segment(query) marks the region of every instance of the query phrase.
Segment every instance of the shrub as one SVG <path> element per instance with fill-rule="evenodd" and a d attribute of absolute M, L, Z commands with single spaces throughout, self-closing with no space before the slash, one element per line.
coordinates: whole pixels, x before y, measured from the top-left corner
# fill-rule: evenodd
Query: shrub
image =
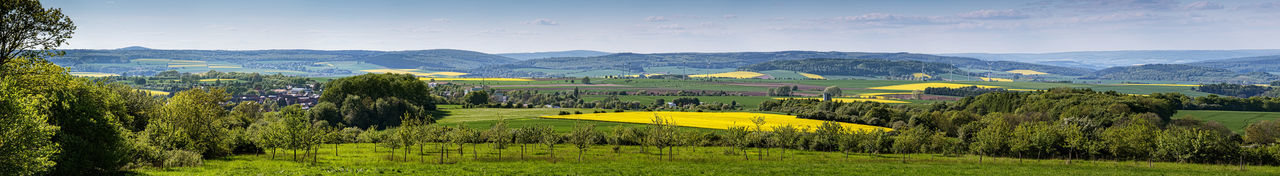
<path fill-rule="evenodd" d="M 183 150 L 168 150 L 170 151 L 165 151 L 164 156 L 163 167 L 178 167 L 197 166 L 202 165 L 202 161 L 201 154 L 196 152 L 189 151 Z"/>

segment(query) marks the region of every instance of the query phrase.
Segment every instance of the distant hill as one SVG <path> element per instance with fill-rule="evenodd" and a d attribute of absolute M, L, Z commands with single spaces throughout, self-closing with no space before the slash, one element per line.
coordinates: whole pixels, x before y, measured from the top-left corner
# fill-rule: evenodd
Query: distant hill
<path fill-rule="evenodd" d="M 167 50 L 147 49 L 143 47 L 128 47 L 114 50 L 94 50 L 80 49 L 64 50 L 66 55 L 52 58 L 51 61 L 62 66 L 76 66 L 82 64 L 105 63 L 126 63 L 134 59 L 168 59 L 210 61 L 223 61 L 244 64 L 262 61 L 293 61 L 312 62 L 335 61 L 361 61 L 392 68 L 418 68 L 438 70 L 456 70 L 471 69 L 489 65 L 497 65 L 515 62 L 517 60 L 501 56 L 471 51 L 446 49 L 403 51 L 332 50 Z"/>
<path fill-rule="evenodd" d="M 1087 69 L 1054 66 L 1005 61 L 984 61 L 971 58 L 942 56 L 908 53 L 879 53 L 845 52 L 788 51 L 778 52 L 741 52 L 719 53 L 664 53 L 648 54 L 622 53 L 590 57 L 572 57 L 537 59 L 522 61 L 501 66 L 505 68 L 532 68 L 586 70 L 599 69 L 606 69 L 643 72 L 645 67 L 655 67 L 676 66 L 680 67 L 713 69 L 722 68 L 736 68 L 749 65 L 779 60 L 793 60 L 817 58 L 852 59 L 877 59 L 901 61 L 918 61 L 953 64 L 958 67 L 965 68 L 991 69 L 1001 71 L 1021 69 L 1027 69 L 1050 73 L 1066 75 L 1083 75 L 1092 71 Z"/>
<path fill-rule="evenodd" d="M 149 48 L 138 46 L 131 46 L 129 47 L 119 48 L 115 50 L 152 50 Z"/>
<path fill-rule="evenodd" d="M 1280 72 L 1280 55 L 1274 55 L 1270 56 L 1249 57 L 1226 59 L 1220 60 L 1206 61 L 1194 63 L 1194 65 L 1199 65 L 1208 67 L 1221 68 L 1230 70 L 1241 73 L 1254 72 Z"/>
<path fill-rule="evenodd" d="M 745 66 L 740 68 L 741 70 L 756 71 L 779 70 L 788 70 L 823 75 L 863 76 L 870 77 L 877 77 L 886 76 L 893 77 L 910 76 L 914 73 L 924 73 L 932 75 L 937 75 L 945 73 L 954 73 L 959 72 L 959 69 L 952 65 L 943 63 L 936 63 L 916 61 L 895 61 L 876 59 L 824 59 L 780 60 L 772 61 Z"/>
<path fill-rule="evenodd" d="M 366 62 L 391 68 L 422 68 L 473 69 L 481 66 L 501 64 L 515 62 L 516 60 L 511 58 L 472 51 L 445 49 L 437 49 L 433 50 L 399 51 L 376 55 L 369 57 L 363 60 Z"/>
<path fill-rule="evenodd" d="M 1264 50 L 1144 50 L 1122 51 L 1091 51 L 1044 53 L 963 53 L 937 54 L 944 56 L 968 57 L 986 60 L 1013 61 L 1071 67 L 1096 69 L 1120 66 L 1128 66 L 1146 64 L 1180 64 L 1222 59 L 1274 55 L 1280 55 L 1280 49 L 1266 49 Z"/>
<path fill-rule="evenodd" d="M 611 53 L 597 51 L 585 50 L 571 50 L 569 51 L 541 52 L 519 53 L 508 53 L 496 54 L 498 55 L 519 60 L 541 59 L 544 58 L 567 57 L 590 57 L 607 55 Z"/>
<path fill-rule="evenodd" d="M 1257 72 L 1242 74 L 1226 69 L 1180 64 L 1147 64 L 1147 65 L 1116 67 L 1101 70 L 1080 79 L 1126 80 L 1178 81 L 1211 82 L 1233 82 L 1264 83 L 1279 79 L 1280 77 L 1269 73 Z"/>

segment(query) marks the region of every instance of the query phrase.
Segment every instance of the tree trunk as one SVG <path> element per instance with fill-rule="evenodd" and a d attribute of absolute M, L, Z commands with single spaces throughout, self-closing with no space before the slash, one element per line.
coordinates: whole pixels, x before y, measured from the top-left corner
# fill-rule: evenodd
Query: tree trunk
<path fill-rule="evenodd" d="M 444 146 L 448 144 L 443 143 L 439 144 L 438 144 L 440 151 L 439 157 L 440 156 L 438 164 L 443 164 L 443 162 L 445 158 L 449 152 L 446 152 L 446 146 Z"/>
<path fill-rule="evenodd" d="M 472 147 L 473 151 L 473 160 L 478 160 L 478 153 L 476 147 L 477 144 L 473 143 Z"/>
<path fill-rule="evenodd" d="M 335 143 L 334 146 L 335 156 L 339 156 L 338 153 L 338 145 L 340 144 Z"/>
<path fill-rule="evenodd" d="M 526 150 L 525 148 L 525 144 L 521 144 L 521 160 L 524 160 L 525 158 L 525 154 Z"/>
<path fill-rule="evenodd" d="M 291 150 L 293 151 L 293 161 L 297 162 L 298 161 L 297 156 L 297 150 L 295 149 Z"/>

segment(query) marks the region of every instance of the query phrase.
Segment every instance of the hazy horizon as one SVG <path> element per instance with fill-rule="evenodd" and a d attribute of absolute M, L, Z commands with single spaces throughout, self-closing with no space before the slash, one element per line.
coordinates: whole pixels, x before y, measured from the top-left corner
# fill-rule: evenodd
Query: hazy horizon
<path fill-rule="evenodd" d="M 360 1 L 209 1 L 187 2 L 153 1 L 59 0 L 45 2 L 48 7 L 61 8 L 78 26 L 75 36 L 63 48 L 90 49 L 112 49 L 134 46 L 163 49 L 235 50 L 298 49 L 323 50 L 367 50 L 390 51 L 436 49 L 456 49 L 492 53 L 520 53 L 577 50 L 646 53 L 697 52 L 752 52 L 797 50 L 818 51 L 944 53 L 1042 53 L 1086 51 L 1171 50 L 1228 50 L 1275 49 L 1274 43 L 1280 36 L 1270 30 L 1280 26 L 1280 7 L 1277 1 L 1072 0 L 1068 1 L 983 1 L 979 2 L 925 1 L 810 1 L 798 2 L 776 1 L 539 1 Z"/>

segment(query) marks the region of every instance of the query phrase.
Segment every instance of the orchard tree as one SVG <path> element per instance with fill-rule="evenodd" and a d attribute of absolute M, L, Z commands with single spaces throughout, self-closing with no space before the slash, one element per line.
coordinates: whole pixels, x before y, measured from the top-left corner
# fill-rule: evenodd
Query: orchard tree
<path fill-rule="evenodd" d="M 492 147 L 498 150 L 498 160 L 501 160 L 502 156 L 502 150 L 506 148 L 511 141 L 511 137 L 512 135 L 504 119 L 499 119 L 485 134 L 489 142 L 493 143 Z"/>
<path fill-rule="evenodd" d="M 550 154 L 550 159 L 553 164 L 555 161 L 555 150 L 554 146 L 563 140 L 563 136 L 556 134 L 551 126 L 547 125 L 540 125 L 534 128 L 541 132 L 538 133 L 542 134 L 540 142 L 546 146 Z"/>
<path fill-rule="evenodd" d="M 595 130 L 595 124 L 590 124 L 578 123 L 573 129 L 569 135 L 569 142 L 575 145 L 579 152 L 578 161 L 581 162 L 583 153 L 593 144 L 594 144 L 598 136 Z"/>

